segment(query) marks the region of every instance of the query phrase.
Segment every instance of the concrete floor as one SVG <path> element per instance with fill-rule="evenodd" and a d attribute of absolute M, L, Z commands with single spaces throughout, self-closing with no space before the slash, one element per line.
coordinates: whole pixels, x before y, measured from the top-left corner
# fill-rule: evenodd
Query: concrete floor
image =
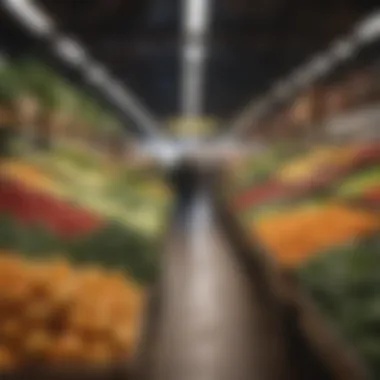
<path fill-rule="evenodd" d="M 179 219 L 175 222 L 163 258 L 161 294 L 165 296 L 160 300 L 159 311 L 160 318 L 156 321 L 157 345 L 150 344 L 152 362 L 149 366 L 152 374 L 146 378 L 157 380 L 235 380 L 256 379 L 265 380 L 278 379 L 281 366 L 276 351 L 280 348 L 279 336 L 271 324 L 267 311 L 262 308 L 252 291 L 252 285 L 239 263 L 223 233 L 219 229 L 212 218 L 206 200 L 200 197 L 188 220 Z"/>

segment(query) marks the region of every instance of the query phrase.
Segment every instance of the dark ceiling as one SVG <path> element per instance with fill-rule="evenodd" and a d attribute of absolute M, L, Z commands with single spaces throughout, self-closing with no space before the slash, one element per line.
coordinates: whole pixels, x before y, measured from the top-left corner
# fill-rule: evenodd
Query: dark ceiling
<path fill-rule="evenodd" d="M 327 45 L 331 39 L 349 30 L 356 21 L 376 7 L 378 0 L 356 1 L 332 0 L 328 1 L 280 0 L 214 0 L 213 24 L 209 59 L 207 67 L 207 112 L 222 117 L 229 117 L 239 109 L 253 96 L 262 92 L 277 78 L 283 75 L 310 55 Z M 97 59 L 105 63 L 114 74 L 126 82 L 150 108 L 162 117 L 178 113 L 179 105 L 180 4 L 180 0 L 37 0 L 40 5 L 57 20 L 62 29 L 79 38 Z M 36 48 L 33 44 L 26 45 L 27 38 L 11 22 L 7 23 L 3 15 L 0 27 L 0 43 L 15 51 Z"/>

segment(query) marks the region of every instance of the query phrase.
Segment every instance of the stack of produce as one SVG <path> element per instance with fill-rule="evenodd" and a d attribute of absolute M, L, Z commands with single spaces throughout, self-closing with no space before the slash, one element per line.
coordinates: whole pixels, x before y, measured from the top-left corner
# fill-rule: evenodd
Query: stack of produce
<path fill-rule="evenodd" d="M 356 150 L 353 159 L 355 167 L 361 167 L 369 165 L 378 164 L 380 161 L 380 142 L 375 141 L 373 142 L 369 142 L 356 145 Z"/>
<path fill-rule="evenodd" d="M 353 168 L 357 149 L 356 147 L 346 146 L 348 147 L 328 147 L 316 149 L 312 151 L 307 155 L 302 156 L 282 166 L 277 173 L 276 177 L 280 180 L 289 185 L 305 187 L 310 189 L 327 186 L 343 176 Z"/>
<path fill-rule="evenodd" d="M 282 164 L 278 163 L 278 169 L 273 171 L 265 180 L 251 184 L 250 186 L 234 190 L 232 203 L 237 212 L 243 212 L 247 220 L 251 220 L 261 214 L 280 209 L 295 207 L 302 201 L 332 200 L 336 198 L 346 200 L 355 199 L 359 194 L 370 205 L 376 205 L 377 193 L 376 189 L 380 183 L 378 165 L 380 161 L 380 145 L 376 142 L 349 145 L 318 147 L 308 153 L 304 154 Z"/>
<path fill-rule="evenodd" d="M 30 262 L 18 256 L 1 254 L 0 259 L 0 371 L 28 364 L 60 365 L 66 362 L 81 364 L 109 364 L 126 358 L 131 355 L 141 313 L 142 294 L 140 289 L 120 273 L 106 271 L 96 267 L 86 267 L 74 268 L 67 261 L 60 259 Z"/>
<path fill-rule="evenodd" d="M 63 199 L 49 195 L 48 193 L 39 191 L 24 186 L 21 181 L 13 181 L 6 178 L 0 178 L 0 212 L 11 216 L 21 223 L 28 224 L 37 224 L 44 227 L 54 233 L 63 237 L 78 236 L 85 234 L 101 227 L 102 223 L 102 218 L 97 214 L 84 209 Z"/>
<path fill-rule="evenodd" d="M 235 191 L 233 202 L 235 208 L 243 216 L 255 241 L 259 241 L 283 265 L 291 268 L 299 274 L 302 283 L 314 298 L 320 307 L 336 324 L 348 341 L 352 342 L 368 363 L 374 374 L 373 378 L 380 378 L 380 360 L 379 309 L 380 301 L 378 268 L 380 264 L 380 218 L 377 212 L 380 198 L 380 146 L 378 142 L 370 142 L 337 147 L 317 148 L 309 154 L 290 162 L 286 161 L 277 171 L 273 170 L 262 183 L 252 183 L 250 189 L 240 187 L 240 191 Z M 272 192 L 268 191 L 268 184 L 276 184 Z"/>
<path fill-rule="evenodd" d="M 253 223 L 252 230 L 253 234 L 267 247 L 269 251 L 275 255 L 281 263 L 292 266 L 304 261 L 312 255 L 324 249 L 343 243 L 347 241 L 379 231 L 380 225 L 380 220 L 371 213 L 362 211 L 354 210 L 338 204 L 329 203 L 324 205 L 317 204 L 313 205 L 308 205 L 284 211 L 275 212 L 258 220 Z"/>
<path fill-rule="evenodd" d="M 380 205 L 380 184 L 377 185 L 372 187 L 365 193 L 365 198 L 369 203 L 375 205 L 373 206 L 379 207 Z"/>
<path fill-rule="evenodd" d="M 17 140 L 17 145 L 31 147 L 44 150 L 52 148 L 59 141 L 81 142 L 89 146 L 97 139 L 97 147 L 105 151 L 116 158 L 120 157 L 115 146 L 114 141 L 123 142 L 122 125 L 112 111 L 91 97 L 88 92 L 76 88 L 70 83 L 61 77 L 47 65 L 32 56 L 27 57 L 5 60 L 0 68 L 0 131 L 4 132 L 4 128 L 11 128 L 22 138 Z"/>
<path fill-rule="evenodd" d="M 285 186 L 281 183 L 277 181 L 273 180 L 268 180 L 254 186 L 238 194 L 233 200 L 233 205 L 236 211 L 245 211 L 249 208 L 260 206 L 260 207 L 271 202 L 280 200 L 289 197 L 289 188 Z"/>
<path fill-rule="evenodd" d="M 378 232 L 375 235 L 353 241 L 325 250 L 304 263 L 297 269 L 301 282 L 313 297 L 317 304 L 335 324 L 343 335 L 358 351 L 366 361 L 372 373 L 372 379 L 380 379 L 380 279 L 378 271 L 380 264 L 380 238 Z"/>
<path fill-rule="evenodd" d="M 341 197 L 348 200 L 354 201 L 359 204 L 378 207 L 380 204 L 379 190 L 380 184 L 380 165 L 373 165 L 369 167 L 351 175 L 347 178 L 337 187 L 336 194 Z"/>
<path fill-rule="evenodd" d="M 354 146 L 334 147 L 335 146 L 316 148 L 308 154 L 304 154 L 282 164 L 279 161 L 277 169 L 271 162 L 272 172 L 267 174 L 266 178 L 260 182 L 252 182 L 250 186 L 235 192 L 233 204 L 237 211 L 244 210 L 256 211 L 263 208 L 263 206 L 273 208 L 277 205 L 281 206 L 290 202 L 296 201 L 302 198 L 318 197 L 328 195 L 330 187 L 348 173 L 354 166 L 359 164 L 358 159 L 354 162 L 358 148 Z"/>
<path fill-rule="evenodd" d="M 48 152 L 28 155 L 28 160 L 20 158 L 3 161 L 0 167 L 0 248 L 15 249 L 34 256 L 46 252 L 63 249 L 74 260 L 96 262 L 112 267 L 123 268 L 142 281 L 148 280 L 154 274 L 156 259 L 153 248 L 160 234 L 163 225 L 168 193 L 163 185 L 148 173 L 133 171 L 124 167 L 113 165 L 114 170 L 110 170 L 110 162 L 101 160 L 95 153 L 93 157 L 89 150 L 83 151 L 61 146 Z"/>
<path fill-rule="evenodd" d="M 27 184 L 30 188 L 41 191 L 46 192 L 50 192 L 57 193 L 58 191 L 57 187 L 55 182 L 47 176 L 40 170 L 32 165 L 28 164 L 23 161 L 13 159 L 11 160 L 7 160 L 2 162 L 0 168 L 0 173 L 2 178 L 12 179 L 19 183 Z"/>

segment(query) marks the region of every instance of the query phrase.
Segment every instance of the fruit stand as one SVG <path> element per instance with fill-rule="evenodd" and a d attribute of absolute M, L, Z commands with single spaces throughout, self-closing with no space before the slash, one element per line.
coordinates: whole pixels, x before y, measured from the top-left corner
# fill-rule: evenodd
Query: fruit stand
<path fill-rule="evenodd" d="M 223 379 L 363 380 L 367 370 L 355 353 L 355 346 L 376 378 L 380 375 L 378 264 L 380 244 L 379 188 L 380 184 L 380 143 L 374 142 L 322 146 L 323 129 L 314 129 L 314 119 L 321 120 L 313 90 L 293 107 L 286 101 L 279 119 L 259 138 L 268 139 L 264 154 L 253 157 L 224 187 L 213 164 L 224 164 L 227 154 L 219 152 L 218 139 L 192 152 L 193 139 L 162 139 L 155 121 L 123 86 L 98 65 L 71 38 L 47 31 L 49 26 L 38 35 L 62 61 L 87 79 L 83 92 L 36 59 L 17 59 L 0 67 L 0 123 L 2 148 L 0 162 L 0 377 L 11 380 L 34 379 L 127 379 L 131 368 L 135 379 Z M 120 121 L 120 110 L 124 125 L 129 117 L 160 149 L 151 154 L 156 168 L 131 165 L 126 154 L 127 138 Z M 194 80 L 185 81 L 189 86 L 202 84 L 203 32 L 197 36 L 185 30 L 183 63 Z M 340 85 L 331 87 L 332 100 L 324 103 L 328 116 L 348 108 Z M 184 97 L 184 114 L 201 114 L 201 86 Z M 231 121 L 234 151 L 239 150 L 244 128 L 253 121 L 243 113 L 242 123 Z M 252 107 L 257 126 L 268 111 L 274 117 L 270 96 Z M 169 233 L 164 234 L 172 199 L 157 170 L 162 165 L 174 192 L 174 212 L 170 214 Z M 111 103 L 109 109 L 87 91 L 91 81 Z M 195 120 L 186 115 L 183 132 L 190 136 L 187 126 L 193 129 Z M 201 54 L 189 54 L 198 42 Z M 294 140 L 305 145 L 302 150 L 294 145 Z M 334 322 L 331 329 L 323 314 Z M 277 146 L 276 137 L 287 141 Z"/>
<path fill-rule="evenodd" d="M 169 199 L 167 189 L 148 166 L 135 168 L 126 163 L 115 141 L 120 139 L 120 127 L 110 112 L 101 108 L 35 60 L 15 62 L 1 69 L 1 74 L 7 81 L 1 80 L 0 87 L 3 95 L 0 101 L 2 130 L 14 133 L 11 137 L 2 140 L 4 144 L 0 165 L 0 370 L 3 376 L 9 371 L 30 366 L 60 368 L 68 363 L 73 366 L 99 372 L 103 366 L 117 369 L 124 358 L 132 355 L 141 320 L 144 286 L 154 279 L 157 266 L 155 248 L 161 235 Z M 125 365 L 119 370 L 125 374 Z"/>
<path fill-rule="evenodd" d="M 293 159 L 268 163 L 271 167 L 264 178 L 258 176 L 249 184 L 240 182 L 240 187 L 234 188 L 231 198 L 232 205 L 239 213 L 246 227 L 246 231 L 254 237 L 258 237 L 278 261 L 297 272 L 302 282 L 323 310 L 339 327 L 348 340 L 354 343 L 374 370 L 376 379 L 380 371 L 380 358 L 379 311 L 380 299 L 378 276 L 380 233 L 380 218 L 377 193 L 380 183 L 380 144 L 376 141 L 348 145 L 325 147 L 315 147 L 311 152 L 298 154 Z M 252 169 L 248 169 L 252 178 Z"/>
<path fill-rule="evenodd" d="M 27 361 L 52 364 L 67 361 L 82 363 L 105 363 L 130 354 L 140 318 L 143 289 L 142 284 L 150 283 L 157 268 L 157 252 L 155 248 L 159 242 L 170 197 L 166 187 L 148 171 L 118 164 L 108 156 L 82 142 L 59 139 L 49 151 L 36 149 L 25 154 L 18 144 L 10 157 L 3 158 L 0 168 L 0 191 L 2 270 L 11 274 L 2 276 L 8 289 L 16 294 L 3 294 L 21 307 L 20 320 L 12 318 L 5 302 L 3 328 L 15 345 L 11 350 L 4 340 L 0 358 L 2 368 L 11 369 Z M 362 292 L 376 287 L 376 268 L 378 260 L 380 218 L 374 210 L 375 194 L 380 182 L 380 152 L 378 144 L 373 142 L 346 146 L 326 146 L 292 155 L 289 147 L 257 157 L 243 167 L 230 184 L 228 198 L 246 228 L 246 233 L 256 237 L 284 267 L 295 269 L 304 285 L 326 313 L 338 324 L 345 336 L 359 347 L 360 351 L 378 372 L 379 358 L 376 321 L 378 297 L 375 290 L 370 290 L 363 299 Z M 45 327 L 46 321 L 56 317 L 64 303 L 77 304 L 79 309 L 67 310 L 61 315 L 65 328 L 60 337 Z M 97 306 L 117 292 L 129 305 L 116 304 L 106 317 Z M 22 346 L 15 344 L 25 317 L 30 338 L 22 342 Z M 35 301 L 35 295 L 26 293 L 26 289 L 35 287 L 53 292 Z M 106 340 L 96 341 L 93 337 L 107 329 L 111 335 Z M 86 284 L 92 289 L 93 298 L 84 299 Z M 40 320 L 42 330 L 34 331 L 34 318 Z M 356 308 L 369 311 L 364 315 L 352 312 Z M 67 294 L 61 295 L 63 281 L 67 284 Z M 117 325 L 118 314 L 125 324 Z M 93 335 L 89 342 L 87 336 L 89 329 Z M 46 271 L 50 276 L 41 276 Z"/>

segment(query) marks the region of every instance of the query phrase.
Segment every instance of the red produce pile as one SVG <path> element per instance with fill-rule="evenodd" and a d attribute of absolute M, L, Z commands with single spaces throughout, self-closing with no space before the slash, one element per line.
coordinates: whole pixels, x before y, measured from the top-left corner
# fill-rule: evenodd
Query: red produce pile
<path fill-rule="evenodd" d="M 379 142 L 375 142 L 373 143 L 369 143 L 362 146 L 358 148 L 357 154 L 353 157 L 353 164 L 356 166 L 366 165 L 369 164 L 376 163 L 380 162 L 380 144 Z"/>
<path fill-rule="evenodd" d="M 367 191 L 366 191 L 364 195 L 365 199 L 372 201 L 380 202 L 380 185 L 376 185 L 378 186 L 373 187 Z"/>
<path fill-rule="evenodd" d="M 102 217 L 69 203 L 68 201 L 60 200 L 52 196 L 28 189 L 23 185 L 18 182 L 0 178 L 0 212 L 12 215 L 21 222 L 29 224 L 37 223 L 42 225 L 53 231 L 60 236 L 65 237 L 71 237 L 83 235 L 99 227 L 102 223 Z"/>
<path fill-rule="evenodd" d="M 252 187 L 244 191 L 234 198 L 233 204 L 234 208 L 238 211 L 251 206 L 259 204 L 264 202 L 278 199 L 292 195 L 291 189 L 287 186 L 283 184 L 278 181 L 270 180 L 263 183 Z"/>

